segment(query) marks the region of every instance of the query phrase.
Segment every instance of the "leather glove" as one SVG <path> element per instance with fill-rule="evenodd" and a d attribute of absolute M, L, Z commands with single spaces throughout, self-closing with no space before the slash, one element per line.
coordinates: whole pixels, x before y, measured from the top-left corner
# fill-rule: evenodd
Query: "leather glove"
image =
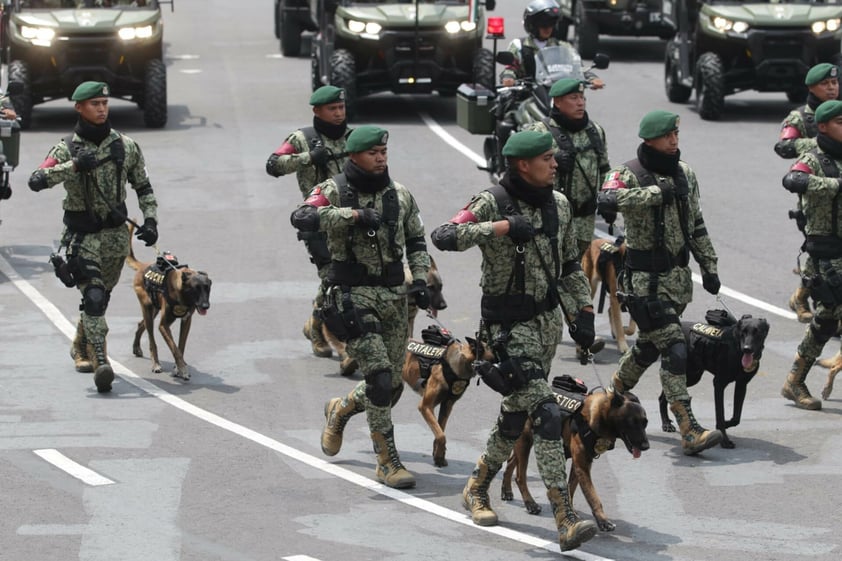
<path fill-rule="evenodd" d="M 721 283 L 719 277 L 717 273 L 709 273 L 707 272 L 702 275 L 702 280 L 703 288 L 708 292 L 713 295 L 717 295 L 721 287 Z"/>
<path fill-rule="evenodd" d="M 379 212 L 372 208 L 359 208 L 355 210 L 357 214 L 356 224 L 367 229 L 376 230 L 380 227 L 381 221 L 381 216 Z"/>
<path fill-rule="evenodd" d="M 140 240 L 144 242 L 147 247 L 155 244 L 158 238 L 157 223 L 155 219 L 151 218 L 146 218 L 143 225 L 135 231 L 135 236 Z"/>
<path fill-rule="evenodd" d="M 672 203 L 675 199 L 675 189 L 670 185 L 659 185 L 661 192 L 662 200 L 662 204 L 667 205 Z"/>
<path fill-rule="evenodd" d="M 532 225 L 526 217 L 518 214 L 504 217 L 509 223 L 509 230 L 507 234 L 515 243 L 522 244 L 527 242 L 534 238 L 535 234 L 535 231 Z"/>
<path fill-rule="evenodd" d="M 560 150 L 554 153 L 554 158 L 558 166 L 558 171 L 565 173 L 569 173 L 573 171 L 575 163 L 575 154 L 564 150 Z"/>
<path fill-rule="evenodd" d="M 616 221 L 618 210 L 617 196 L 616 189 L 607 189 L 599 192 L 597 198 L 597 213 L 604 219 L 607 224 L 612 224 Z"/>
<path fill-rule="evenodd" d="M 594 313 L 590 311 L 580 310 L 577 314 L 575 319 L 569 329 L 569 332 L 573 340 L 584 349 L 589 349 L 595 340 Z"/>
<path fill-rule="evenodd" d="M 801 171 L 789 171 L 784 177 L 782 181 L 784 188 L 793 193 L 802 194 L 806 192 L 808 187 L 810 175 Z"/>
<path fill-rule="evenodd" d="M 407 292 L 408 295 L 414 296 L 415 305 L 420 309 L 425 310 L 430 307 L 430 295 L 424 280 L 414 280 Z"/>
<path fill-rule="evenodd" d="M 96 169 L 98 163 L 96 153 L 90 150 L 80 150 L 72 160 L 77 171 L 83 173 Z"/>
<path fill-rule="evenodd" d="M 309 152 L 311 162 L 313 165 L 320 166 L 326 164 L 328 160 L 329 156 L 328 150 L 323 146 L 317 146 Z"/>

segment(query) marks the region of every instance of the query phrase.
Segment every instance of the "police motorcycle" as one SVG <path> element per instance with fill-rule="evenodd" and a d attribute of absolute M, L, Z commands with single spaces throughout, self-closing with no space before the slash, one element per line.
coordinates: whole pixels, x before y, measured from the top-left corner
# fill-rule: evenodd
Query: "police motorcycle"
<path fill-rule="evenodd" d="M 506 161 L 502 154 L 502 149 L 510 135 L 532 123 L 549 116 L 553 104 L 548 91 L 556 81 L 565 78 L 574 78 L 582 81 L 590 88 L 590 82 L 584 75 L 593 68 L 604 69 L 609 66 L 610 58 L 605 54 L 597 53 L 591 66 L 583 68 L 581 57 L 576 50 L 567 45 L 554 45 L 535 51 L 534 57 L 524 57 L 524 68 L 527 78 L 520 79 L 512 86 L 497 86 L 494 101 L 490 110 L 494 124 L 490 136 L 486 137 L 483 148 L 486 165 L 477 168 L 488 172 L 492 183 L 496 183 L 506 170 Z M 508 51 L 498 52 L 495 60 L 501 64 L 510 66 L 516 63 L 514 55 Z"/>
<path fill-rule="evenodd" d="M 19 163 L 20 141 L 20 125 L 17 119 L 8 119 L 0 117 L 0 201 L 9 199 L 13 193 L 10 184 L 10 174 Z M 23 84 L 19 82 L 10 82 L 7 91 L 0 96 L 0 103 L 8 102 L 10 95 L 17 95 L 23 90 Z"/>

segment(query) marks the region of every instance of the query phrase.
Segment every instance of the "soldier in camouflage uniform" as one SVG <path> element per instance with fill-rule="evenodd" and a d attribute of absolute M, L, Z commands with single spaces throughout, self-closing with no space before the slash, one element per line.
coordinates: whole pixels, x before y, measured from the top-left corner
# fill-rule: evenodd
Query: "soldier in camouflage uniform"
<path fill-rule="evenodd" d="M 108 86 L 101 82 L 84 82 L 77 87 L 72 96 L 79 118 L 73 133 L 54 146 L 40 166 L 30 175 L 29 186 L 35 192 L 63 183 L 66 193 L 63 203 L 65 228 L 60 245 L 66 249 L 67 265 L 82 296 L 81 313 L 71 351 L 77 371 L 94 373 L 94 381 L 99 393 L 111 391 L 114 374 L 107 357 L 106 338 L 108 331 L 105 315 L 111 292 L 118 281 L 129 249 L 129 235 L 127 227 L 126 181 L 135 191 L 145 221 L 135 234 L 150 247 L 157 241 L 157 204 L 147 173 L 143 154 L 135 141 L 111 128 L 108 118 Z"/>
<path fill-rule="evenodd" d="M 2 94 L 4 95 L 0 95 L 0 119 L 14 121 L 18 117 L 8 96 L 9 95 Z M 6 200 L 10 198 L 12 194 L 12 187 L 0 185 L 0 200 Z"/>
<path fill-rule="evenodd" d="M 514 86 L 517 79 L 527 78 L 528 69 L 534 69 L 534 62 L 528 59 L 534 59 L 535 53 L 542 48 L 552 46 L 564 46 L 574 53 L 574 59 L 581 58 L 572 44 L 558 38 L 554 35 L 560 15 L 558 2 L 554 0 L 532 0 L 527 6 L 523 14 L 523 24 L 528 36 L 515 39 L 510 43 L 508 50 L 515 56 L 515 62 L 505 67 L 500 76 L 502 86 Z M 588 71 L 584 76 L 592 89 L 602 89 L 605 83 L 592 72 Z"/>
<path fill-rule="evenodd" d="M 815 147 L 815 138 L 818 133 L 814 113 L 818 106 L 824 101 L 837 99 L 839 95 L 838 67 L 828 63 L 821 63 L 811 68 L 805 78 L 805 84 L 808 88 L 807 104 L 791 111 L 782 123 L 780 137 L 774 148 L 776 153 L 783 158 L 790 159 L 798 157 Z M 789 306 L 797 315 L 799 322 L 809 323 L 813 317 L 808 298 L 809 290 L 800 284 L 789 298 Z M 796 213 L 799 229 L 803 229 L 801 214 L 801 199 L 800 196 Z"/>
<path fill-rule="evenodd" d="M 626 232 L 625 288 L 629 310 L 640 331 L 636 344 L 621 357 L 618 370 L 612 377 L 613 391 L 621 393 L 634 387 L 645 370 L 661 357 L 660 378 L 663 391 L 679 426 L 684 454 L 692 455 L 718 444 L 722 437 L 720 431 L 709 431 L 700 426 L 693 415 L 686 383 L 687 348 L 679 318 L 692 297 L 693 288 L 689 261 L 690 253 L 701 266 L 704 289 L 715 295 L 719 292 L 720 282 L 717 272 L 717 258 L 702 216 L 698 183 L 694 172 L 680 157 L 678 146 L 678 115 L 665 111 L 651 111 L 640 121 L 639 136 L 644 140 L 638 147 L 637 158 L 611 170 L 605 180 L 598 198 L 598 212 L 610 225 L 618 212 L 623 213 Z"/>
<path fill-rule="evenodd" d="M 270 176 L 279 177 L 295 172 L 302 197 L 306 199 L 314 186 L 342 172 L 348 157 L 346 149 L 346 140 L 351 131 L 347 126 L 344 90 L 335 86 L 327 85 L 319 88 L 312 94 L 309 102 L 314 114 L 312 127 L 307 127 L 294 131 L 275 152 L 270 155 L 266 163 L 266 171 Z M 303 330 L 305 337 L 310 340 L 314 356 L 330 357 L 332 353 L 331 347 L 323 337 L 322 324 L 316 312 L 323 302 L 325 285 L 324 281 L 330 259 L 323 232 L 299 232 L 299 239 L 305 242 L 312 263 L 317 267 L 320 283 L 314 303 L 314 310 L 305 323 Z"/>
<path fill-rule="evenodd" d="M 488 489 L 496 474 L 507 459 L 529 416 L 533 421 L 537 465 L 554 512 L 562 551 L 574 549 L 595 535 L 597 528 L 593 522 L 580 520 L 572 506 L 567 487 L 561 430 L 561 413 L 547 380 L 563 327 L 562 309 L 576 318 L 571 325 L 571 336 L 586 349 L 592 344 L 594 336 L 594 317 L 588 281 L 580 267 L 570 204 L 565 197 L 552 189 L 556 162 L 553 157 L 552 138 L 547 132 L 523 131 L 511 136 L 502 150 L 510 165 L 498 186 L 478 194 L 448 222 L 433 230 L 432 241 L 442 251 L 463 251 L 478 245 L 482 252 L 482 321 L 479 337 L 494 348 L 498 364 L 485 363 L 477 369 L 487 384 L 504 395 L 500 415 L 490 434 L 485 449 L 463 491 L 463 506 L 470 511 L 475 524 L 486 526 L 497 524 L 498 518 L 490 504 Z"/>
<path fill-rule="evenodd" d="M 387 165 L 387 132 L 373 125 L 356 128 L 349 136 L 346 147 L 350 155 L 342 174 L 317 185 L 303 204 L 292 215 L 292 225 L 304 232 L 326 232 L 331 259 L 326 279 L 329 286 L 323 307 L 324 321 L 333 334 L 346 341 L 348 354 L 359 363 L 365 378 L 347 396 L 330 399 L 325 406 L 326 423 L 321 437 L 321 448 L 326 455 L 333 456 L 340 451 L 345 424 L 354 415 L 365 410 L 377 459 L 376 478 L 389 487 L 404 488 L 415 486 L 415 477 L 402 466 L 395 444 L 391 410 L 403 389 L 401 374 L 407 340 L 408 323 L 403 260 L 407 262 L 413 279 L 409 291 L 420 310 L 430 306 L 425 279 L 430 266 L 423 225 L 416 202 L 406 187 L 390 178 Z"/>
<path fill-rule="evenodd" d="M 842 101 L 830 100 L 819 105 L 814 114 L 818 129 L 815 147 L 802 154 L 783 179 L 783 185 L 787 190 L 800 196 L 805 220 L 805 249 L 809 256 L 801 272 L 810 288 L 810 294 L 816 305 L 815 313 L 798 348 L 795 359 L 781 392 L 784 397 L 794 402 L 797 407 L 810 410 L 821 410 L 821 401 L 811 395 L 805 383 L 807 374 L 829 339 L 837 333 L 837 327 L 842 317 L 842 226 L 838 225 L 842 199 L 840 192 L 842 157 Z"/>

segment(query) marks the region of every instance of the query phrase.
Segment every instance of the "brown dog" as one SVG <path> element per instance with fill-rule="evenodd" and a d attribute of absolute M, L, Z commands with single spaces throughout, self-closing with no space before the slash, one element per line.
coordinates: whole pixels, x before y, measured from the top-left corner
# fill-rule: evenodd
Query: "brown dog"
<path fill-rule="evenodd" d="M 153 372 L 160 373 L 162 369 L 159 360 L 153 329 L 155 317 L 161 312 L 159 330 L 176 361 L 172 376 L 186 380 L 190 380 L 190 373 L 184 358 L 184 353 L 194 311 L 205 316 L 210 306 L 209 298 L 212 281 L 205 272 L 191 269 L 185 265 L 179 265 L 173 256 L 166 253 L 153 263 L 141 263 L 135 257 L 130 243 L 130 251 L 126 261 L 129 267 L 136 271 L 133 280 L 133 286 L 142 310 L 142 318 L 138 325 L 133 344 L 133 354 L 138 357 L 143 357 L 140 342 L 143 332 L 147 332 Z M 180 318 L 179 339 L 177 346 L 174 340 L 171 325 Z M 130 240 L 133 228 L 130 224 Z"/>
<path fill-rule="evenodd" d="M 832 392 L 835 378 L 840 371 L 842 371 L 842 351 L 838 352 L 832 357 L 828 359 L 820 359 L 815 362 L 820 366 L 829 369 L 825 385 L 821 392 L 822 400 L 828 400 Z"/>
<path fill-rule="evenodd" d="M 568 479 L 568 485 L 571 501 L 579 484 L 601 531 L 613 531 L 616 525 L 607 518 L 591 477 L 592 461 L 605 451 L 613 449 L 615 440 L 621 439 L 629 452 L 636 459 L 640 457 L 641 452 L 650 449 L 646 433 L 647 419 L 645 410 L 640 403 L 638 398 L 629 392 L 622 394 L 607 392 L 601 388 L 585 395 L 566 392 L 555 394 L 562 410 L 571 414 L 563 417 L 562 434 L 566 457 L 572 458 Z M 511 480 L 513 472 L 527 511 L 531 514 L 541 513 L 541 508 L 532 497 L 526 484 L 526 470 L 533 439 L 531 418 L 516 443 L 505 470 L 502 487 L 502 500 L 513 500 Z"/>
<path fill-rule="evenodd" d="M 474 360 L 494 360 L 493 354 L 482 342 L 477 352 L 477 341 L 468 337 L 464 343 L 452 337 L 449 333 L 434 326 L 423 330 L 424 342 L 409 340 L 402 373 L 403 381 L 422 397 L 418 409 L 434 435 L 433 452 L 434 464 L 439 467 L 447 466 L 445 428 L 454 405 L 463 395 L 475 373 L 473 366 Z M 437 417 L 433 410 L 439 406 Z"/>
<path fill-rule="evenodd" d="M 589 248 L 583 256 L 581 266 L 590 283 L 592 300 L 601 281 L 609 297 L 609 318 L 612 335 L 615 339 L 620 352 L 625 353 L 629 347 L 624 337 L 634 335 L 637 326 L 631 318 L 627 327 L 623 326 L 620 303 L 617 298 L 618 284 L 618 272 L 622 267 L 626 246 L 622 237 L 614 241 L 607 239 L 593 239 Z"/>
<path fill-rule="evenodd" d="M 430 297 L 430 307 L 429 312 L 431 317 L 435 318 L 440 310 L 446 309 L 447 304 L 443 296 L 443 282 L 435 262 L 431 256 L 431 266 L 427 275 L 427 287 Z M 340 375 L 345 376 L 350 376 L 358 369 L 357 361 L 348 356 L 345 343 L 337 339 L 329 330 L 324 323 L 321 330 L 325 338 L 340 359 Z M 411 338 L 414 333 L 414 322 L 419 310 L 412 298 L 407 297 L 408 315 L 408 330 L 407 337 Z M 412 281 L 412 275 L 407 265 L 404 266 L 406 288 L 409 288 Z"/>

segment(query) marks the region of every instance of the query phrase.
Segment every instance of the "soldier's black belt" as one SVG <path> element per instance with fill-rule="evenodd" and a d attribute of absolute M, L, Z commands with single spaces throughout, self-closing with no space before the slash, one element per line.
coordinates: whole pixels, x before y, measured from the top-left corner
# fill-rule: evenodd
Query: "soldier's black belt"
<path fill-rule="evenodd" d="M 364 264 L 344 261 L 331 261 L 327 275 L 328 283 L 335 285 L 358 286 L 400 286 L 406 281 L 402 262 L 392 262 L 384 265 L 382 275 L 369 275 Z"/>
<path fill-rule="evenodd" d="M 672 255 L 664 248 L 649 250 L 640 250 L 629 248 L 626 251 L 626 264 L 629 269 L 636 271 L 640 271 L 660 273 L 668 272 L 675 267 L 686 267 L 689 263 L 689 259 L 690 255 L 689 248 L 685 245 L 677 255 Z"/>
<path fill-rule="evenodd" d="M 490 323 L 507 323 L 528 321 L 547 311 L 554 309 L 558 304 L 554 298 L 548 297 L 537 301 L 530 295 L 521 294 L 491 295 L 483 294 L 481 301 L 481 315 L 483 320 Z"/>
<path fill-rule="evenodd" d="M 115 228 L 124 224 L 127 214 L 127 208 L 125 202 L 118 204 L 103 220 L 97 217 L 91 217 L 87 211 L 72 211 L 66 210 L 64 213 L 63 222 L 69 230 L 79 233 L 96 233 L 106 229 Z M 122 216 L 118 215 L 122 212 Z"/>
<path fill-rule="evenodd" d="M 842 258 L 842 238 L 835 236 L 821 236 L 811 235 L 806 237 L 805 248 L 809 255 L 814 259 L 829 259 Z"/>

